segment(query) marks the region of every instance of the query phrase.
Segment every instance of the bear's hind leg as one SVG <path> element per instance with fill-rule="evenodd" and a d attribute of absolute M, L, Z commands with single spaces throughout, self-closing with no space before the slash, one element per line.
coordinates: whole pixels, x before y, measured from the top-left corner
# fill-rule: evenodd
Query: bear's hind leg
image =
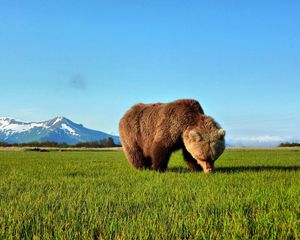
<path fill-rule="evenodd" d="M 128 160 L 135 168 L 140 169 L 150 169 L 151 165 L 151 159 L 147 158 L 145 158 L 140 148 L 139 147 L 135 147 L 135 148 L 125 150 L 126 156 Z"/>

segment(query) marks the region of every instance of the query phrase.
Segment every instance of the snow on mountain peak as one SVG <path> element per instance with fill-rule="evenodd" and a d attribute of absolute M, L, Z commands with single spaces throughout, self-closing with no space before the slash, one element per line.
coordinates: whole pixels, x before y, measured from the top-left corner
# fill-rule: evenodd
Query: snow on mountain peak
<path fill-rule="evenodd" d="M 0 125 L 9 123 L 10 122 L 15 119 L 12 118 L 6 117 L 0 117 Z"/>
<path fill-rule="evenodd" d="M 5 117 L 0 117 L 0 121 L 4 121 L 12 119 L 13 118 Z"/>
<path fill-rule="evenodd" d="M 59 116 L 47 121 L 39 122 L 25 122 L 23 121 L 5 117 L 0 117 L 0 142 L 3 141 L 11 143 L 18 143 L 34 141 L 49 141 L 64 142 L 69 144 L 73 144 L 78 142 L 93 141 L 97 141 L 105 139 L 112 137 L 116 143 L 120 142 L 119 138 L 103 132 L 89 129 L 80 124 L 75 123 L 65 117 Z"/>
<path fill-rule="evenodd" d="M 76 131 L 74 129 L 64 123 L 61 125 L 61 129 L 68 132 L 73 135 L 79 136 L 78 132 L 77 134 Z"/>
<path fill-rule="evenodd" d="M 12 118 L 2 117 L 0 117 L 0 131 L 4 133 L 7 136 L 17 133 L 21 133 L 29 130 L 35 127 L 42 127 L 43 125 L 43 123 L 31 123 L 19 121 Z"/>
<path fill-rule="evenodd" d="M 76 127 L 72 128 L 74 127 L 71 125 L 72 122 L 62 116 L 58 116 L 60 117 L 56 117 L 51 120 L 43 122 L 26 122 L 18 121 L 12 118 L 4 117 L 0 117 L 0 131 L 1 131 L 7 136 L 11 136 L 9 135 L 25 132 L 34 129 L 34 128 L 53 129 L 59 128 L 67 133 L 75 136 L 79 136 L 79 135 L 76 131 Z"/>
<path fill-rule="evenodd" d="M 64 120 L 66 118 L 62 117 L 57 117 L 53 119 L 55 121 L 51 124 L 54 125 Z"/>

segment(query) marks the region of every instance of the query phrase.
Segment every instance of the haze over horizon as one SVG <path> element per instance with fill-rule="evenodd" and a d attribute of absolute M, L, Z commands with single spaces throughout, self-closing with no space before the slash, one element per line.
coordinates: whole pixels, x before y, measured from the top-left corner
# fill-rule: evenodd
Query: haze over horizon
<path fill-rule="evenodd" d="M 118 130 L 118 122 L 126 110 L 136 103 L 167 102 L 180 98 L 193 98 L 198 100 L 207 114 L 215 118 L 227 132 L 226 140 L 233 142 L 258 143 L 300 140 L 300 96 L 299 92 L 300 86 L 300 1 L 253 1 L 249 2 L 219 1 L 215 2 L 203 1 L 115 1 L 111 2 L 95 1 L 84 2 L 80 1 L 49 2 L 31 1 L 1 1 L 0 14 L 0 82 L 1 86 L 0 103 L 0 116 L 17 118 L 28 121 L 41 121 L 50 119 L 56 116 L 64 116 L 78 123 L 82 123 L 90 128 L 116 134 Z"/>

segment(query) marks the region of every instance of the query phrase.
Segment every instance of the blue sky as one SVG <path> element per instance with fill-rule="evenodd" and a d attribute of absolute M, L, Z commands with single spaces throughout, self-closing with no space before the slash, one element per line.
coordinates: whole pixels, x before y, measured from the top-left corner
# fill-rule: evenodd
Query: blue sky
<path fill-rule="evenodd" d="M 181 98 L 194 98 L 199 100 L 206 113 L 214 117 L 227 131 L 227 137 L 233 141 L 239 139 L 300 139 L 300 93 L 300 1 L 28 1 L 0 0 L 0 115 L 33 121 L 46 120 L 59 115 L 65 116 L 88 127 L 104 131 L 117 133 L 118 120 L 130 106 L 138 102 L 166 102 Z"/>

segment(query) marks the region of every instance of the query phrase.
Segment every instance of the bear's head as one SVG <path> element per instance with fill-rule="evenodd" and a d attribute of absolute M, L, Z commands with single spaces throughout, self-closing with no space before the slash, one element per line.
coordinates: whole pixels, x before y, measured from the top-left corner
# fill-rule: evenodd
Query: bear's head
<path fill-rule="evenodd" d="M 196 126 L 192 126 L 187 128 L 183 133 L 183 140 L 185 147 L 187 150 L 202 168 L 205 173 L 212 172 L 214 168 L 214 163 L 217 159 L 223 152 L 225 149 L 225 131 L 221 128 L 219 124 L 214 121 L 211 117 L 203 116 L 201 120 Z"/>

